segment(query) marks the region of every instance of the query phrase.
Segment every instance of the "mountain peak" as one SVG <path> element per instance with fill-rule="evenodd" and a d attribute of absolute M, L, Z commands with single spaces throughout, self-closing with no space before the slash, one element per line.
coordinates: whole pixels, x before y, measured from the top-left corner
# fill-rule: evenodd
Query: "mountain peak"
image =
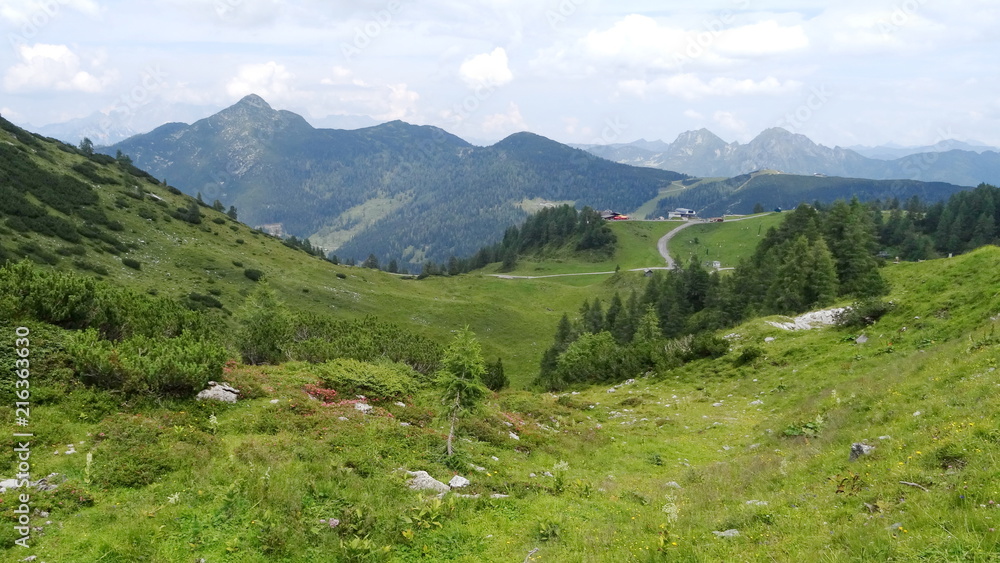
<path fill-rule="evenodd" d="M 256 94 L 249 94 L 244 97 L 232 107 L 250 107 L 262 109 L 273 110 L 273 109 L 263 98 Z"/>

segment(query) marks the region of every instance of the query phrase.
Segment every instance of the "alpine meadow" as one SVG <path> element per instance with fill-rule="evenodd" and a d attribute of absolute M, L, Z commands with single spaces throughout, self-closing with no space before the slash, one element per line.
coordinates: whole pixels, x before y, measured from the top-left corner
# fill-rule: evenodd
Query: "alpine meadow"
<path fill-rule="evenodd" d="M 626 1 L 293 3 L 282 0 L 14 1 L 0 5 L 0 25 L 11 45 L 0 58 L 0 536 L 0 562 L 68 563 L 713 562 L 1000 562 L 1000 145 L 995 58 L 1000 8 L 979 0 L 809 6 L 804 1 L 679 3 L 657 7 Z"/>

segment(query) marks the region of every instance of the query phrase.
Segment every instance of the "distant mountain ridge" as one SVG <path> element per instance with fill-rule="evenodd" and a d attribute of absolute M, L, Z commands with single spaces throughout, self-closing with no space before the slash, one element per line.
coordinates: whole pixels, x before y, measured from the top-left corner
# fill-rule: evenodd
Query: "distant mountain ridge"
<path fill-rule="evenodd" d="M 673 143 L 654 144 L 644 140 L 626 144 L 577 146 L 604 158 L 632 165 L 667 169 L 702 177 L 730 177 L 765 169 L 773 169 L 792 174 L 809 174 L 875 179 L 907 179 L 968 185 L 1000 182 L 1000 153 L 990 147 L 977 146 L 951 141 L 918 150 L 875 148 L 865 156 L 854 150 L 840 147 L 829 148 L 815 143 L 806 136 L 778 128 L 772 128 L 764 131 L 748 143 L 728 143 L 706 129 L 681 133 Z M 666 145 L 665 149 L 650 149 L 661 145 Z"/>
<path fill-rule="evenodd" d="M 371 252 L 381 259 L 398 258 L 415 263 L 471 254 L 485 244 L 499 239 L 506 228 L 527 216 L 523 205 L 534 200 L 570 202 L 602 208 L 633 209 L 656 197 L 660 189 L 686 177 L 679 173 L 617 164 L 531 133 L 516 133 L 490 147 L 477 147 L 441 129 L 396 121 L 357 130 L 315 129 L 294 112 L 274 110 L 259 96 L 251 95 L 219 113 L 191 124 L 168 124 L 100 150 L 110 155 L 122 151 L 141 167 L 192 195 L 199 193 L 208 203 L 216 199 L 238 208 L 241 219 L 252 225 L 281 224 L 287 233 L 305 238 L 344 257 L 365 257 Z"/>

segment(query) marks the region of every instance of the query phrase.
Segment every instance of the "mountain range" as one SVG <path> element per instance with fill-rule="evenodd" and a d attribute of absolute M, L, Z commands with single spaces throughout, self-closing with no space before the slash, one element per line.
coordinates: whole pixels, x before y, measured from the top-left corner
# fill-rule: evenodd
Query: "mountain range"
<path fill-rule="evenodd" d="M 598 208 L 634 209 L 657 196 L 661 189 L 686 176 L 674 172 L 620 165 L 531 133 L 517 133 L 489 147 L 477 147 L 438 128 L 395 121 L 359 130 L 316 129 L 295 113 L 274 110 L 260 96 L 250 95 L 231 107 L 192 124 L 172 123 L 100 150 L 108 154 L 127 153 L 138 166 L 190 194 L 238 207 L 240 219 L 252 225 L 267 225 L 296 236 L 308 236 L 314 244 L 347 257 L 363 257 L 371 253 L 380 258 L 399 258 L 416 264 L 427 259 L 443 260 L 452 255 L 469 255 L 527 216 L 525 209 L 539 200 L 580 203 Z"/>
<path fill-rule="evenodd" d="M 477 147 L 439 128 L 396 121 L 356 130 L 317 129 L 296 113 L 273 109 L 263 98 L 251 94 L 225 110 L 191 124 L 171 123 L 98 150 L 110 155 L 127 154 L 137 166 L 191 195 L 200 195 L 205 202 L 237 207 L 241 221 L 271 232 L 309 238 L 312 244 L 344 258 L 362 259 L 371 254 L 381 261 L 395 259 L 414 264 L 468 255 L 500 238 L 505 230 L 542 206 L 560 203 L 655 216 L 664 214 L 663 205 L 668 204 L 708 211 L 749 211 L 758 203 L 789 208 L 801 201 L 830 201 L 856 195 L 867 199 L 918 196 L 936 202 L 963 188 L 957 185 L 889 182 L 833 177 L 816 183 L 810 171 L 827 170 L 842 174 L 869 160 L 847 149 L 831 150 L 780 129 L 769 130 L 747 145 L 728 144 L 706 130 L 685 133 L 675 143 L 645 142 L 621 149 L 634 155 L 623 163 L 600 157 L 597 147 L 588 152 L 527 132 L 516 133 L 491 146 Z M 793 175 L 709 186 L 685 174 L 663 168 L 699 161 L 707 167 L 696 171 L 703 176 L 727 176 L 728 167 L 809 170 L 809 178 Z"/>
<path fill-rule="evenodd" d="M 862 155 L 857 151 L 840 147 L 831 148 L 817 144 L 804 135 L 792 133 L 782 128 L 772 128 L 764 131 L 748 143 L 728 143 L 707 129 L 684 132 L 672 143 L 641 141 L 626 144 L 577 146 L 597 155 L 620 163 L 679 171 L 691 175 L 705 177 L 731 177 L 765 169 L 778 170 L 790 174 L 821 175 L 876 179 L 907 179 L 969 185 L 1000 182 L 1000 153 L 989 147 L 975 146 L 952 141 L 915 149 L 897 149 L 882 147 L 863 149 L 869 156 Z"/>

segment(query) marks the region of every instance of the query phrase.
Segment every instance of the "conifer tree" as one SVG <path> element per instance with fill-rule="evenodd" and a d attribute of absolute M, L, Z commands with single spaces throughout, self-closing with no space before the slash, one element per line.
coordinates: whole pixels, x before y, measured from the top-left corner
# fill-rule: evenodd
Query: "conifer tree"
<path fill-rule="evenodd" d="M 447 455 L 452 456 L 454 452 L 453 445 L 456 425 L 460 416 L 465 413 L 475 410 L 487 393 L 487 389 L 480 380 L 487 370 L 482 356 L 480 344 L 467 326 L 457 333 L 451 344 L 445 349 L 441 369 L 438 374 L 440 382 L 443 388 L 442 401 L 448 407 L 447 416 L 450 424 L 447 440 Z"/>

